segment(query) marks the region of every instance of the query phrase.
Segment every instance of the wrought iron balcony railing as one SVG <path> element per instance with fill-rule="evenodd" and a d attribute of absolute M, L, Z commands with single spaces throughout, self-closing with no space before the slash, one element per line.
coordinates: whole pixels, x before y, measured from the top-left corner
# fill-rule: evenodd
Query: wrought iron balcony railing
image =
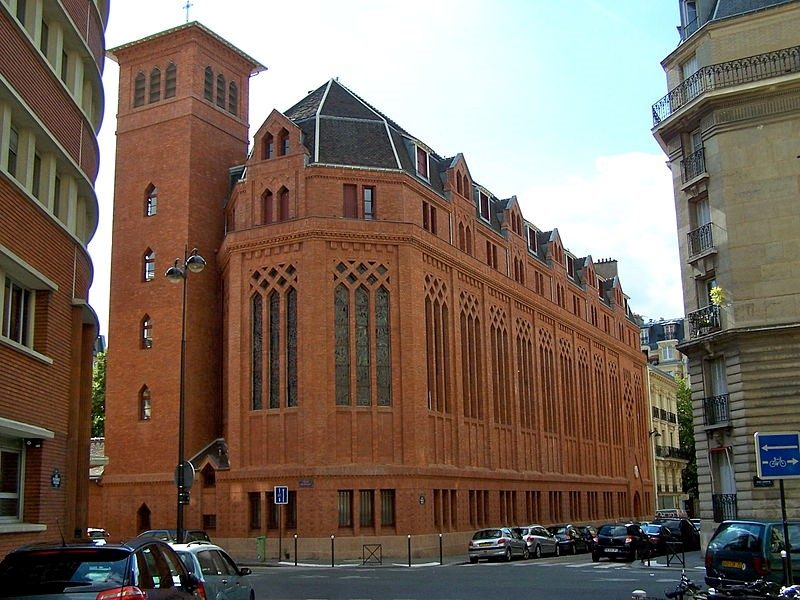
<path fill-rule="evenodd" d="M 690 258 L 706 252 L 714 247 L 712 227 L 712 223 L 707 223 L 691 231 L 687 235 L 687 239 L 688 253 Z"/>
<path fill-rule="evenodd" d="M 715 522 L 719 523 L 725 520 L 736 519 L 738 515 L 737 500 L 737 494 L 712 494 L 712 506 L 714 523 Z"/>
<path fill-rule="evenodd" d="M 653 123 L 655 127 L 683 106 L 704 92 L 771 78 L 800 71 L 800 45 L 775 51 L 702 67 L 669 92 L 666 96 L 652 106 Z"/>
<path fill-rule="evenodd" d="M 677 423 L 677 417 L 676 413 L 672 412 L 668 412 L 667 416 L 667 420 L 672 423 Z"/>
<path fill-rule="evenodd" d="M 690 337 L 694 338 L 721 330 L 721 324 L 719 306 L 714 305 L 710 305 L 688 314 L 688 319 L 690 327 Z"/>
<path fill-rule="evenodd" d="M 730 422 L 729 399 L 728 393 L 710 397 L 703 398 L 704 424 L 707 426 L 722 425 L 727 426 Z"/>
<path fill-rule="evenodd" d="M 706 171 L 704 155 L 704 148 L 701 147 L 681 161 L 682 184 L 698 176 Z"/>

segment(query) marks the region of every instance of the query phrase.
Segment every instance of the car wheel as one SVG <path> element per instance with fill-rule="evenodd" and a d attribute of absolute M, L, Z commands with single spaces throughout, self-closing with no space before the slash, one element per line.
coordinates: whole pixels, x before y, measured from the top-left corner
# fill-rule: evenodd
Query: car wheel
<path fill-rule="evenodd" d="M 528 560 L 530 557 L 530 552 L 526 544 L 526 546 L 523 552 L 523 557 L 522 555 L 523 560 Z"/>
<path fill-rule="evenodd" d="M 560 547 L 561 546 L 557 545 L 555 547 L 555 556 L 558 557 L 560 556 Z"/>
<path fill-rule="evenodd" d="M 541 546 L 537 545 L 535 549 L 534 556 L 534 558 L 539 559 L 541 558 L 542 554 Z"/>
<path fill-rule="evenodd" d="M 470 563 L 475 564 L 478 562 L 478 558 L 476 557 L 470 557 L 469 559 Z"/>
<path fill-rule="evenodd" d="M 512 559 L 512 552 L 511 548 L 507 548 L 505 554 L 504 558 L 506 562 L 510 562 Z"/>
<path fill-rule="evenodd" d="M 251 590 L 249 598 L 249 600 L 255 600 L 255 592 Z"/>

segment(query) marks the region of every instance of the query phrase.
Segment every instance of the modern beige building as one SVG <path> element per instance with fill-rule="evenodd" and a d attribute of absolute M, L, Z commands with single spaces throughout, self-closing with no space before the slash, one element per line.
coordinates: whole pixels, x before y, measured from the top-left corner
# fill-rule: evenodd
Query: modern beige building
<path fill-rule="evenodd" d="M 663 61 L 669 93 L 653 105 L 654 136 L 668 156 L 673 177 L 685 307 L 688 325 L 687 340 L 678 347 L 688 356 L 694 408 L 701 519 L 707 522 L 736 517 L 780 517 L 778 487 L 757 486 L 754 432 L 800 430 L 800 382 L 797 375 L 800 353 L 800 152 L 800 3 L 796 0 L 680 0 L 681 42 Z M 800 488 L 794 480 L 786 481 L 788 513 L 797 514 Z M 706 537 L 713 528 L 703 527 Z"/>

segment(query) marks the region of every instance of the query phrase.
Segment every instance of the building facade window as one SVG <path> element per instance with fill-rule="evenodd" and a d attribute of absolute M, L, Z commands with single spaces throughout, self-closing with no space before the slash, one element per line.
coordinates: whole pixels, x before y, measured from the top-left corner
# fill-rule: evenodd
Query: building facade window
<path fill-rule="evenodd" d="M 161 98 L 161 71 L 156 67 L 151 70 L 149 82 L 149 91 L 148 102 L 151 103 L 158 102 Z"/>
<path fill-rule="evenodd" d="M 343 184 L 343 216 L 346 218 L 357 218 L 358 214 L 357 207 L 357 186 L 353 184 Z"/>
<path fill-rule="evenodd" d="M 149 248 L 145 253 L 143 257 L 143 277 L 144 281 L 152 281 L 155 277 L 155 252 Z"/>
<path fill-rule="evenodd" d="M 391 353 L 390 292 L 388 288 L 388 270 L 380 263 L 340 262 L 335 271 L 336 284 L 333 297 L 334 326 L 335 405 L 346 406 L 355 404 L 359 406 L 391 406 Z"/>
<path fill-rule="evenodd" d="M 20 440 L 0 437 L 0 523 L 20 521 L 22 517 L 22 494 L 23 452 Z"/>
<path fill-rule="evenodd" d="M 216 78 L 216 102 L 217 106 L 224 109 L 226 104 L 226 83 L 225 78 L 222 74 L 218 74 Z"/>
<path fill-rule="evenodd" d="M 142 106 L 145 102 L 146 80 L 144 72 L 138 72 L 134 79 L 134 85 L 133 104 L 134 108 Z"/>
<path fill-rule="evenodd" d="M 151 183 L 146 190 L 145 195 L 145 216 L 149 217 L 157 215 L 158 193 L 157 188 Z"/>
<path fill-rule="evenodd" d="M 279 221 L 283 221 L 288 220 L 289 216 L 289 190 L 285 188 L 281 188 L 279 192 L 278 219 Z"/>
<path fill-rule="evenodd" d="M 27 347 L 33 348 L 33 323 L 35 292 L 23 286 L 9 277 L 5 276 L 3 301 L 2 302 L 2 327 L 0 333 L 5 338 Z"/>
<path fill-rule="evenodd" d="M 428 410 L 444 413 L 451 413 L 450 394 L 450 321 L 449 310 L 446 302 L 447 288 L 443 281 L 426 275 L 425 322 L 426 342 L 427 394 Z"/>
<path fill-rule="evenodd" d="M 147 386 L 143 386 L 139 393 L 139 418 L 143 421 L 149 421 L 152 417 L 152 412 L 151 391 Z"/>
<path fill-rule="evenodd" d="M 268 133 L 263 137 L 262 148 L 262 159 L 267 160 L 273 158 L 274 154 L 274 138 L 272 134 Z"/>
<path fill-rule="evenodd" d="M 164 95 L 165 99 L 175 97 L 177 85 L 177 66 L 173 63 L 171 63 L 167 66 L 165 80 L 165 88 Z"/>
<path fill-rule="evenodd" d="M 479 214 L 484 220 L 488 221 L 490 217 L 490 203 L 488 195 L 482 192 L 479 192 Z"/>
<path fill-rule="evenodd" d="M 362 196 L 363 200 L 362 204 L 363 212 L 363 218 L 369 220 L 374 219 L 375 215 L 375 188 L 372 186 L 364 186 L 362 190 Z"/>
<path fill-rule="evenodd" d="M 261 492 L 248 492 L 249 522 L 249 529 L 260 531 L 262 527 L 261 498 Z"/>
<path fill-rule="evenodd" d="M 141 335 L 141 349 L 148 349 L 152 347 L 153 343 L 152 332 L 153 334 L 153 324 L 152 320 L 149 315 L 145 315 L 142 320 L 140 325 Z"/>
<path fill-rule="evenodd" d="M 238 88 L 235 82 L 231 81 L 228 87 L 228 112 L 234 115 L 238 115 Z"/>
<path fill-rule="evenodd" d="M 17 169 L 19 146 L 19 135 L 17 130 L 13 125 L 10 127 L 9 138 L 9 143 L 7 157 L 7 170 L 10 175 L 16 178 L 17 176 Z"/>
<path fill-rule="evenodd" d="M 427 151 L 420 147 L 416 147 L 416 169 L 417 175 L 426 180 L 429 178 L 429 157 Z"/>
<path fill-rule="evenodd" d="M 212 68 L 209 66 L 207 66 L 204 71 L 204 98 L 209 101 L 213 101 L 214 77 Z"/>
<path fill-rule="evenodd" d="M 352 512 L 353 504 L 353 490 L 338 490 L 338 526 L 341 528 L 349 528 L 353 526 Z"/>
<path fill-rule="evenodd" d="M 279 152 L 281 156 L 286 156 L 289 152 L 289 132 L 283 128 L 279 135 Z"/>
<path fill-rule="evenodd" d="M 297 276 L 295 267 L 290 264 L 281 264 L 264 271 L 256 271 L 253 276 L 253 294 L 250 301 L 252 336 L 251 346 L 252 372 L 251 380 L 252 394 L 251 406 L 253 410 L 263 409 L 265 401 L 270 409 L 280 409 L 282 394 L 284 399 L 283 405 L 289 409 L 298 405 L 298 349 L 297 294 L 296 290 Z"/>
<path fill-rule="evenodd" d="M 385 527 L 393 527 L 395 524 L 395 489 L 386 489 L 381 491 L 381 525 Z"/>
<path fill-rule="evenodd" d="M 363 528 L 369 528 L 374 527 L 375 523 L 374 512 L 374 490 L 359 490 L 359 525 Z"/>
<path fill-rule="evenodd" d="M 33 163 L 33 170 L 32 193 L 35 198 L 40 199 L 40 195 L 41 163 L 41 158 L 39 154 L 35 152 Z"/>
<path fill-rule="evenodd" d="M 265 190 L 262 196 L 262 224 L 270 224 L 274 221 L 273 210 L 273 205 L 274 201 L 273 194 L 270 190 Z"/>
<path fill-rule="evenodd" d="M 437 232 L 437 211 L 436 207 L 423 200 L 422 205 L 423 228 L 431 233 L 436 234 Z"/>

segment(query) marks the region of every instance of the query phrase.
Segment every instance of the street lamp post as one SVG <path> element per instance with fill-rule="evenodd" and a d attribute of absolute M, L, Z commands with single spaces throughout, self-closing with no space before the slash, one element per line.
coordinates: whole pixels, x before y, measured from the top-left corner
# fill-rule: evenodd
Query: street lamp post
<path fill-rule="evenodd" d="M 195 247 L 189 254 L 187 246 L 184 251 L 184 258 L 181 265 L 181 258 L 176 258 L 174 265 L 167 269 L 165 276 L 172 283 L 182 282 L 182 305 L 179 394 L 178 445 L 178 464 L 176 468 L 175 478 L 177 487 L 176 538 L 178 542 L 183 542 L 184 532 L 184 506 L 189 500 L 189 489 L 192 483 L 191 479 L 187 484 L 185 453 L 185 371 L 186 335 L 187 277 L 189 271 L 197 273 L 205 269 L 206 263 Z M 187 470 L 192 471 L 190 463 Z"/>

